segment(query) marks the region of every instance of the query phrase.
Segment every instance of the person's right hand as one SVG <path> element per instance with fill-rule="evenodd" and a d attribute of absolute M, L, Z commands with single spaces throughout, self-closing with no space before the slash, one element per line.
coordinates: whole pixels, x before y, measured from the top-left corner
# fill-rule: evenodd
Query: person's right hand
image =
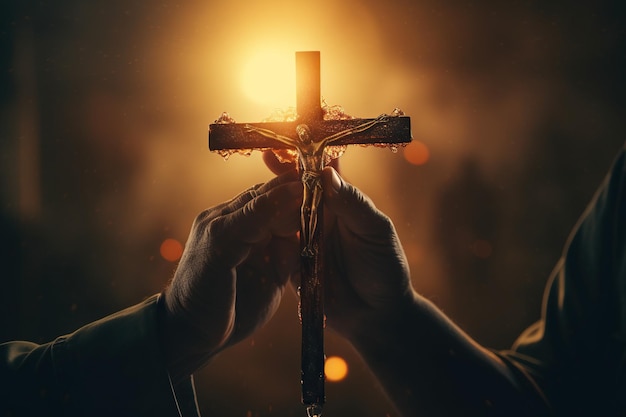
<path fill-rule="evenodd" d="M 362 332 L 371 330 L 371 326 L 377 323 L 383 326 L 393 320 L 415 302 L 415 293 L 411 285 L 408 263 L 392 222 L 387 216 L 376 208 L 371 200 L 354 186 L 344 181 L 334 168 L 326 167 L 323 172 L 324 201 L 325 207 L 326 264 L 325 289 L 325 310 L 328 325 L 350 340 Z"/>

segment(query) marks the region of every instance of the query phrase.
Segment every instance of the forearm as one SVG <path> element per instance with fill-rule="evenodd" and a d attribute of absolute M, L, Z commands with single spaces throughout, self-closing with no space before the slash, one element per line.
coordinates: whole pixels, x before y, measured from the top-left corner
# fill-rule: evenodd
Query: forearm
<path fill-rule="evenodd" d="M 533 416 L 544 415 L 546 411 L 537 393 L 529 391 L 497 356 L 479 345 L 457 327 L 430 302 L 417 296 L 412 301 L 378 319 L 351 337 L 352 343 L 362 356 L 402 415 L 409 416 L 423 415 L 428 416 L 471 415 Z"/>
<path fill-rule="evenodd" d="M 178 416 L 180 409 L 190 410 L 186 415 L 196 415 L 194 394 L 189 395 L 191 381 L 187 379 L 173 392 L 158 343 L 155 297 L 142 303 L 87 325 L 73 333 L 41 346 L 26 342 L 13 342 L 0 345 L 0 415 L 75 416 L 148 416 Z M 178 388 L 184 396 L 178 396 Z"/>

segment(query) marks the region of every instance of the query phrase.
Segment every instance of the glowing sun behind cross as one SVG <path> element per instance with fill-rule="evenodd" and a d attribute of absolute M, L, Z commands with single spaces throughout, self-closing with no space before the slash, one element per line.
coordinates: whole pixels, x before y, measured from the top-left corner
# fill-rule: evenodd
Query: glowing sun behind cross
<path fill-rule="evenodd" d="M 293 51 L 285 50 L 285 51 L 275 48 L 262 48 L 254 51 L 243 65 L 240 74 L 240 85 L 243 92 L 249 99 L 270 109 L 279 108 L 286 108 L 295 105 L 295 77 Z"/>

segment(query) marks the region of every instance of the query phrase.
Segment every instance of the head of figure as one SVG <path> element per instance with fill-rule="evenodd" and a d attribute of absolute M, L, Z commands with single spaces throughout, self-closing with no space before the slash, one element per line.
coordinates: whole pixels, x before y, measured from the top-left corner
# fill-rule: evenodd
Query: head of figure
<path fill-rule="evenodd" d="M 309 127 L 305 124 L 298 124 L 296 128 L 296 132 L 301 143 L 306 144 L 304 145 L 311 143 L 311 136 Z"/>

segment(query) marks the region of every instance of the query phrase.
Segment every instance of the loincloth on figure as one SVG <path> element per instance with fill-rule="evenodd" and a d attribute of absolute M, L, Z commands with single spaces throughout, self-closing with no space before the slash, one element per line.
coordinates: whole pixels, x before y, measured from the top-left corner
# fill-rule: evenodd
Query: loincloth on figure
<path fill-rule="evenodd" d="M 302 183 L 307 186 L 310 190 L 317 188 L 322 189 L 321 178 L 321 172 L 317 171 L 303 171 L 301 179 Z"/>

